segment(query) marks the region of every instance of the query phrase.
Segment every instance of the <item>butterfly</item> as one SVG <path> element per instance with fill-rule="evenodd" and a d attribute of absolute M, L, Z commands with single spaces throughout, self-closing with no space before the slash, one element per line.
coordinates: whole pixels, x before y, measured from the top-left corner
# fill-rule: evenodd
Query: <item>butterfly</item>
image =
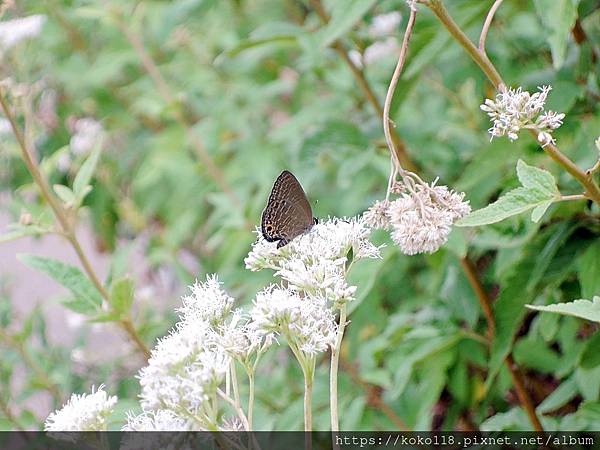
<path fill-rule="evenodd" d="M 261 229 L 263 237 L 270 242 L 278 241 L 277 249 L 287 245 L 291 240 L 309 230 L 319 221 L 312 216 L 312 210 L 306 195 L 298 180 L 291 172 L 284 170 L 275 181 L 261 219 Z"/>

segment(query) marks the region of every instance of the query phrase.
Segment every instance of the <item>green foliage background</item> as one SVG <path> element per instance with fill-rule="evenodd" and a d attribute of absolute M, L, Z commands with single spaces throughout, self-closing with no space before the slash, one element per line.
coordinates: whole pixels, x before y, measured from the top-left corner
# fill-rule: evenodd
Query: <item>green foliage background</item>
<path fill-rule="evenodd" d="M 390 164 L 379 117 L 360 90 L 350 69 L 329 44 L 339 38 L 346 48 L 362 51 L 374 42 L 367 30 L 377 14 L 401 10 L 404 21 L 395 34 L 399 38 L 409 12 L 403 0 L 332 0 L 324 3 L 333 20 L 325 27 L 308 2 L 292 0 L 191 0 L 130 2 L 26 0 L 6 16 L 47 15 L 41 35 L 2 54 L 2 74 L 29 85 L 41 80 L 58 93 L 58 127 L 36 130 L 35 143 L 51 183 L 71 186 L 84 157 L 75 158 L 67 175 L 57 170 L 58 155 L 69 143 L 68 118 L 90 116 L 100 120 L 108 134 L 80 219 L 93 228 L 97 244 L 111 256 L 113 280 L 128 274 L 129 268 L 123 261 L 133 239 L 145 232 L 149 243 L 144 257 L 153 268 L 171 267 L 182 287 L 214 271 L 241 304 L 248 304 L 256 291 L 270 281 L 270 274 L 248 272 L 242 264 L 273 180 L 284 169 L 293 170 L 309 194 L 316 217 L 356 215 L 384 196 Z M 479 229 L 455 229 L 448 245 L 434 255 L 404 257 L 383 232 L 374 237 L 387 245 L 382 260 L 363 262 L 351 274 L 359 288 L 345 340 L 340 385 L 341 429 L 373 430 L 398 428 L 397 417 L 410 429 L 451 429 L 518 430 L 531 428 L 502 360 L 510 348 L 546 430 L 600 430 L 600 369 L 598 324 L 575 318 L 527 310 L 523 305 L 565 302 L 600 294 L 599 208 L 580 201 L 554 204 L 537 224 L 526 213 Z M 578 184 L 548 158 L 531 137 L 488 140 L 488 120 L 478 106 L 495 92 L 483 75 L 429 11 L 421 6 L 407 64 L 393 103 L 392 119 L 423 179 L 439 181 L 465 193 L 476 210 L 518 185 L 515 168 L 518 159 L 553 173 L 563 194 L 582 193 Z M 567 113 L 564 125 L 554 133 L 560 148 L 582 168 L 592 167 L 599 156 L 592 143 L 600 133 L 599 81 L 600 5 L 596 0 L 505 0 L 495 18 L 487 43 L 488 54 L 507 82 L 535 92 L 537 85 L 552 84 L 547 108 Z M 39 428 L 44 420 L 21 406 L 26 399 L 41 390 L 57 390 L 56 400 L 111 379 L 108 389 L 121 399 L 111 423 L 117 428 L 126 409 L 134 408 L 138 387 L 133 375 L 142 363 L 125 357 L 83 373 L 73 370 L 71 351 L 45 339 L 44 302 L 30 317 L 13 321 L 10 288 L 4 289 L 0 305 L 1 326 L 0 397 L 16 417 L 0 409 L 0 429 Z M 300 372 L 283 349 L 271 351 L 257 379 L 257 429 L 300 429 L 302 425 L 302 386 Z M 32 186 L 13 137 L 1 138 L 3 207 L 18 222 L 22 209 L 30 212 L 35 223 L 51 223 L 51 214 Z M 163 315 L 134 295 L 134 322 L 148 346 L 174 323 L 174 315 Z M 475 42 L 491 1 L 454 0 L 444 2 L 457 22 Z M 467 253 L 494 304 L 497 326 L 495 341 L 488 347 L 485 317 L 460 261 Z M 397 57 L 395 52 L 365 67 L 364 75 L 382 103 Z M 315 429 L 329 429 L 327 359 L 318 365 L 314 417 Z M 214 181 L 214 174 L 203 164 L 182 123 L 192 129 L 240 203 L 236 204 Z M 167 102 L 131 41 L 139 43 L 156 65 L 173 98 Z M 198 261 L 199 272 L 191 273 L 181 261 L 182 249 Z M 585 32 L 586 40 L 575 39 L 572 30 L 577 23 Z M 137 293 L 146 281 L 133 280 Z M 85 348 L 85 326 L 79 345 Z M 25 376 L 15 389 L 15 376 Z M 392 411 L 382 411 L 381 400 Z M 31 228 L 18 233 L 36 234 Z"/>

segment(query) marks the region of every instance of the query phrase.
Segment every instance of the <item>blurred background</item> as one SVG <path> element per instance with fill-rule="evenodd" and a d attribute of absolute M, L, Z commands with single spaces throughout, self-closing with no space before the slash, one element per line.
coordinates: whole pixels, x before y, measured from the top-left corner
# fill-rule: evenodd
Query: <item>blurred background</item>
<path fill-rule="evenodd" d="M 215 272 L 241 306 L 249 304 L 257 290 L 272 281 L 271 273 L 246 271 L 243 260 L 249 250 L 273 180 L 284 169 L 292 170 L 306 189 L 316 217 L 357 215 L 385 196 L 390 161 L 381 126 L 381 107 L 397 57 L 409 10 L 403 0 L 190 0 L 158 1 L 10 0 L 2 2 L 0 24 L 0 70 L 15 95 L 12 103 L 49 184 L 70 186 L 91 152 L 100 152 L 90 191 L 75 214 L 77 237 L 101 281 L 128 275 L 135 286 L 131 320 L 148 348 L 174 324 L 180 297 L 195 280 Z M 492 300 L 507 286 L 526 303 L 553 303 L 598 294 L 600 256 L 598 212 L 581 201 L 555 205 L 538 225 L 526 215 L 476 230 L 457 230 L 446 247 L 433 255 L 405 257 L 382 231 L 373 240 L 387 244 L 381 260 L 361 262 L 353 271 L 351 281 L 359 287 L 343 349 L 340 393 L 341 429 L 529 429 L 507 370 L 502 368 L 495 383 L 486 386 L 489 358 L 485 318 L 463 267 L 466 251 Z M 33 254 L 80 266 L 80 260 L 59 232 L 53 216 L 26 168 L 7 118 L 0 119 L 0 430 L 39 429 L 48 413 L 61 405 L 72 392 L 86 392 L 102 383 L 120 399 L 110 424 L 118 429 L 126 410 L 138 408 L 136 373 L 145 362 L 121 328 L 68 306 L 69 292 L 47 276 L 24 265 L 16 255 Z M 407 62 L 391 110 L 410 165 L 423 176 L 464 192 L 476 210 L 517 185 L 514 167 L 518 158 L 554 173 L 564 194 L 579 193 L 578 186 L 552 163 L 530 137 L 489 142 L 488 120 L 478 106 L 496 94 L 484 76 L 428 10 L 421 6 Z M 488 54 L 508 83 L 534 91 L 542 83 L 554 86 L 546 107 L 567 114 L 564 125 L 555 133 L 560 148 L 582 168 L 591 167 L 599 157 L 592 143 L 599 135 L 600 2 L 595 0 L 505 1 L 496 15 L 487 43 Z M 599 343 L 596 325 L 573 318 L 528 312 L 519 326 L 513 354 L 546 429 L 600 429 L 600 360 L 592 353 Z M 300 371 L 284 350 L 269 352 L 258 374 L 255 420 L 258 429 L 302 429 L 302 388 Z M 445 1 L 455 20 L 475 42 L 492 1 Z M 327 359 L 318 365 L 314 417 L 315 429 L 329 429 Z"/>

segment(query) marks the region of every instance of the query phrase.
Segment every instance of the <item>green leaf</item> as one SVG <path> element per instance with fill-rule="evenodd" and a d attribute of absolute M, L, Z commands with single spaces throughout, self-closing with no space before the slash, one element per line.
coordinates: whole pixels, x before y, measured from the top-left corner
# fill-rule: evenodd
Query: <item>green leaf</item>
<path fill-rule="evenodd" d="M 73 192 L 69 187 L 58 184 L 53 185 L 53 189 L 58 196 L 66 205 L 73 206 L 76 202 L 76 198 Z"/>
<path fill-rule="evenodd" d="M 520 159 L 517 164 L 517 174 L 522 186 L 504 194 L 495 202 L 481 209 L 474 211 L 464 218 L 456 222 L 456 226 L 478 226 L 495 223 L 534 208 L 531 219 L 536 223 L 552 203 L 560 198 L 560 194 L 553 176 L 547 171 L 528 165 Z"/>
<path fill-rule="evenodd" d="M 91 190 L 88 186 L 91 180 L 99 158 L 100 152 L 100 147 L 96 147 L 82 165 L 73 182 L 73 192 L 79 204 Z"/>
<path fill-rule="evenodd" d="M 596 295 L 600 295 L 600 240 L 595 240 L 579 259 L 578 270 L 578 277 L 581 287 L 581 295 L 585 298 L 591 298 Z"/>
<path fill-rule="evenodd" d="M 565 381 L 547 397 L 544 400 L 536 409 L 537 414 L 545 414 L 557 410 L 574 398 L 577 394 L 577 387 L 574 378 L 570 378 Z"/>
<path fill-rule="evenodd" d="M 577 6 L 580 0 L 534 0 L 537 13 L 541 20 L 547 33 L 546 39 L 551 49 L 553 65 L 555 69 L 561 68 L 565 59 L 567 47 L 570 37 L 571 31 L 577 18 Z"/>
<path fill-rule="evenodd" d="M 531 218 L 534 223 L 538 223 L 548 208 L 553 202 L 553 200 L 550 200 L 540 205 L 535 207 L 532 212 L 531 217 Z"/>
<path fill-rule="evenodd" d="M 580 359 L 580 363 L 581 367 L 586 368 L 593 368 L 600 365 L 600 332 L 596 332 L 586 343 L 586 345 L 581 355 Z"/>
<path fill-rule="evenodd" d="M 128 316 L 133 301 L 134 289 L 133 281 L 130 278 L 126 277 L 116 281 L 112 286 L 110 294 L 109 301 L 114 310 L 115 313 L 120 316 Z"/>
<path fill-rule="evenodd" d="M 561 195 L 556 185 L 556 182 L 553 176 L 548 171 L 532 166 L 527 165 L 524 161 L 519 159 L 517 163 L 517 176 L 524 188 L 536 189 L 541 191 L 547 193 L 549 197 L 555 197 Z"/>
<path fill-rule="evenodd" d="M 66 308 L 70 310 L 79 314 L 87 315 L 88 316 L 92 316 L 98 313 L 99 308 L 92 304 L 86 301 L 79 299 L 74 300 L 70 300 L 62 301 L 61 304 Z"/>
<path fill-rule="evenodd" d="M 77 268 L 53 259 L 22 254 L 17 256 L 22 262 L 31 268 L 41 271 L 71 291 L 75 298 L 74 300 L 64 303 L 69 309 L 86 314 L 90 312 L 96 312 L 100 309 L 102 302 L 102 298 L 100 294 L 94 286 L 84 274 Z"/>
<path fill-rule="evenodd" d="M 331 18 L 327 25 L 319 32 L 320 43 L 323 48 L 328 46 L 351 30 L 356 23 L 361 20 L 364 15 L 371 9 L 377 0 L 337 0 L 334 5 L 331 14 Z"/>
<path fill-rule="evenodd" d="M 565 303 L 555 304 L 545 306 L 529 305 L 524 305 L 530 309 L 545 312 L 551 312 L 581 318 L 600 323 L 600 297 L 595 296 L 592 301 L 584 299 L 580 299 Z"/>

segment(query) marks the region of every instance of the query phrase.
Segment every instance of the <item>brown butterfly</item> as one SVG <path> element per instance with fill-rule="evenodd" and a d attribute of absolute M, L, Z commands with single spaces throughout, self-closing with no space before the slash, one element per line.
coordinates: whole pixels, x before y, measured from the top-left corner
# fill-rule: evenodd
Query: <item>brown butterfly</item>
<path fill-rule="evenodd" d="M 317 223 L 317 219 L 313 217 L 312 210 L 306 195 L 300 183 L 292 173 L 286 170 L 278 176 L 273 186 L 266 206 L 262 214 L 261 223 L 261 230 L 264 238 L 270 242 L 278 241 L 277 248 L 283 247 L 296 237 L 311 229 L 313 225 Z"/>

